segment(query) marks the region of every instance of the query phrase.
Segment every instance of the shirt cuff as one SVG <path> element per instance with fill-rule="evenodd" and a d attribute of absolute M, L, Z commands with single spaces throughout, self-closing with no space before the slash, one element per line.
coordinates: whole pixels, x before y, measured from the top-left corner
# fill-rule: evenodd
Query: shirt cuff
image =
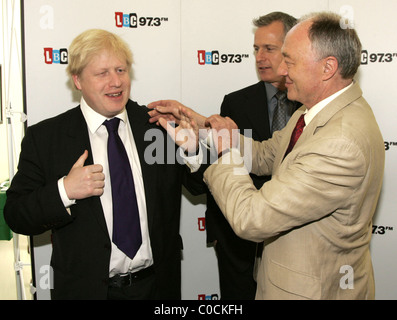
<path fill-rule="evenodd" d="M 65 207 L 66 208 L 68 208 L 77 202 L 74 200 L 70 200 L 67 195 L 64 185 L 64 178 L 66 177 L 64 177 L 58 180 L 58 188 L 61 199 Z"/>
<path fill-rule="evenodd" d="M 186 153 L 181 149 L 183 148 L 179 148 L 179 154 L 183 161 L 189 168 L 191 172 L 192 173 L 197 172 L 199 169 L 203 161 L 203 153 L 201 145 L 201 143 L 199 143 L 199 145 L 198 154 L 190 156 L 186 155 Z"/>

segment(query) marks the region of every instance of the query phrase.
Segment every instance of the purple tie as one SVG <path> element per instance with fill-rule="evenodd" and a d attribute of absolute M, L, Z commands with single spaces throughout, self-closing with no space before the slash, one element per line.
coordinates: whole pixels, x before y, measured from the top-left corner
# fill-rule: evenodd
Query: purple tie
<path fill-rule="evenodd" d="M 140 247 L 142 242 L 139 214 L 132 172 L 127 154 L 123 144 L 118 134 L 118 129 L 120 120 L 118 117 L 104 122 L 109 134 L 108 141 L 108 158 L 111 182 L 113 210 L 113 243 L 130 258 L 133 259 Z"/>

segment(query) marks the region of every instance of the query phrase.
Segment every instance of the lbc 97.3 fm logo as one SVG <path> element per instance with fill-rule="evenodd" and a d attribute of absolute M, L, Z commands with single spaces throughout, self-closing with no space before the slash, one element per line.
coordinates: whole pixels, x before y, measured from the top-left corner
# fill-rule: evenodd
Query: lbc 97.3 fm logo
<path fill-rule="evenodd" d="M 218 50 L 209 51 L 203 50 L 198 50 L 197 52 L 198 64 L 201 65 L 219 65 L 220 63 L 225 64 L 225 63 L 229 63 L 233 64 L 234 63 L 238 64 L 241 63 L 249 58 L 249 54 L 220 54 Z"/>
<path fill-rule="evenodd" d="M 137 28 L 138 26 L 143 27 L 160 27 L 164 22 L 168 22 L 168 17 L 159 17 L 143 16 L 139 17 L 136 13 L 131 13 L 115 12 L 115 19 L 116 27 L 121 28 Z"/>

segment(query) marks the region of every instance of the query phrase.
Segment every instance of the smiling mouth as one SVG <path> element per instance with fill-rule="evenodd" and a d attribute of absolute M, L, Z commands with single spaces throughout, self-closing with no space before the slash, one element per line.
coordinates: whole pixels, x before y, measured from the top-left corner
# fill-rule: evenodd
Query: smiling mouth
<path fill-rule="evenodd" d="M 262 66 L 263 67 L 258 67 L 259 70 L 267 70 L 272 68 L 268 67 Z"/>
<path fill-rule="evenodd" d="M 106 94 L 107 96 L 112 97 L 118 97 L 122 95 L 122 92 L 117 92 L 119 93 Z"/>

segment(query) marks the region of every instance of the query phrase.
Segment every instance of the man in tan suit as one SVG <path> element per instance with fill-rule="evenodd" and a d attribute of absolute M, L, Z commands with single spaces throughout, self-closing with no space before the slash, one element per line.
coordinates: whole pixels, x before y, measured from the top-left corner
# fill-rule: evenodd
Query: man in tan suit
<path fill-rule="evenodd" d="M 232 120 L 215 115 L 205 121 L 210 124 L 219 159 L 205 171 L 204 178 L 216 201 L 235 232 L 242 238 L 254 241 L 266 241 L 258 274 L 257 299 L 375 299 L 373 271 L 369 248 L 372 231 L 372 219 L 381 189 L 385 156 L 383 139 L 371 109 L 363 97 L 359 85 L 352 80 L 360 63 L 361 44 L 354 29 L 342 29 L 339 25 L 341 17 L 335 14 L 321 13 L 305 17 L 287 34 L 283 48 L 284 62 L 278 71 L 286 77 L 289 99 L 299 101 L 304 104 L 293 116 L 285 128 L 273 135 L 272 139 L 260 143 L 240 137 L 239 146 L 235 138 L 226 148 L 224 143 L 218 143 L 218 139 L 229 142 L 237 127 Z M 247 166 L 243 165 L 243 150 L 246 143 L 252 144 L 252 154 L 245 154 L 253 173 L 260 175 L 272 175 L 272 179 L 257 191 L 249 178 Z M 285 154 L 295 127 L 303 113 L 305 126 L 303 132 L 290 153 Z M 179 107 L 186 119 L 192 118 L 202 127 L 204 120 L 191 110 Z M 183 122 L 181 127 L 197 126 L 192 122 L 187 125 Z"/>

